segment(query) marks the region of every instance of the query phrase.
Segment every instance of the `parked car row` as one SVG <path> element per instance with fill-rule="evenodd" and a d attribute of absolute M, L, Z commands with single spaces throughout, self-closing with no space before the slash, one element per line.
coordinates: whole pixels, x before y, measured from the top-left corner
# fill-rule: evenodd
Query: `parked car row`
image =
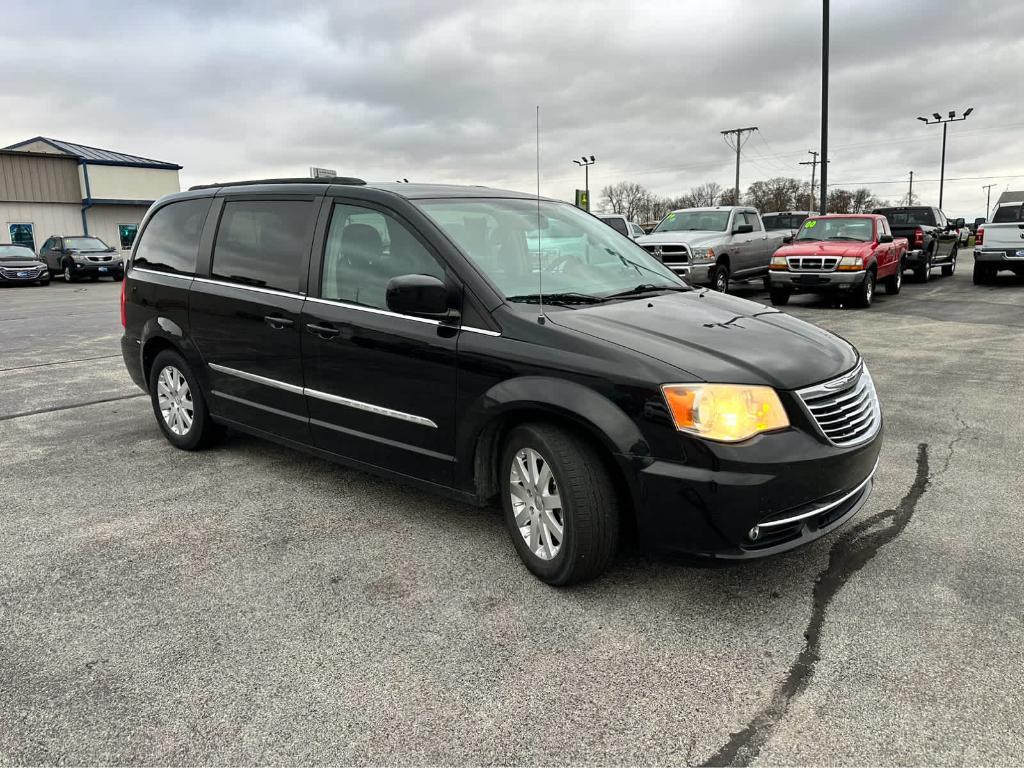
<path fill-rule="evenodd" d="M 118 251 L 98 238 L 89 236 L 52 236 L 46 240 L 37 255 L 29 247 L 22 245 L 0 245 L 0 284 L 21 285 L 48 285 L 53 277 L 59 275 L 68 283 L 82 279 L 98 280 L 102 277 L 109 277 L 116 281 L 123 280 L 125 267 L 123 259 Z"/>

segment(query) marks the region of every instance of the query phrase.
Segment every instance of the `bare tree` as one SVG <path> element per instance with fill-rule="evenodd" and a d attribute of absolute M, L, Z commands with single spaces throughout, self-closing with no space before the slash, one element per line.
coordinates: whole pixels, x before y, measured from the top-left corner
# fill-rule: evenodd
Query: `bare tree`
<path fill-rule="evenodd" d="M 716 182 L 705 182 L 705 183 L 691 189 L 689 195 L 691 205 L 687 207 L 704 207 L 717 205 L 722 195 L 722 186 Z"/>
<path fill-rule="evenodd" d="M 602 189 L 603 206 L 612 212 L 623 215 L 630 220 L 635 220 L 643 209 L 649 205 L 648 199 L 652 196 L 642 185 L 630 182 L 620 182 L 616 184 L 607 186 Z"/>

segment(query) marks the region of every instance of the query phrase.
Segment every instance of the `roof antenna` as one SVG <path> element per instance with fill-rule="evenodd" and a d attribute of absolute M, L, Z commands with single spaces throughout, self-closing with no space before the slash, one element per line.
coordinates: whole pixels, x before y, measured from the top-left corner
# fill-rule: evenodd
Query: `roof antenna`
<path fill-rule="evenodd" d="M 536 105 L 536 176 L 537 234 L 538 291 L 539 312 L 537 322 L 542 325 L 545 323 L 543 296 L 543 281 L 542 242 L 540 184 L 540 155 L 539 126 L 540 106 Z"/>

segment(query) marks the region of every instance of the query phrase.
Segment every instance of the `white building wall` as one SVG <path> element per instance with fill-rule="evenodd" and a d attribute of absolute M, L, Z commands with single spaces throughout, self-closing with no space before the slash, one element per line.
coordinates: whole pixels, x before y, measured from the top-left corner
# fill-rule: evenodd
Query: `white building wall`
<path fill-rule="evenodd" d="M 165 195 L 180 191 L 180 182 L 177 170 L 98 165 L 88 164 L 89 190 L 92 199 L 144 200 L 154 201 Z M 79 172 L 83 199 L 87 196 L 85 192 L 84 167 L 79 165 Z"/>
<path fill-rule="evenodd" d="M 33 235 L 37 252 L 40 247 L 47 238 L 54 235 L 69 234 L 81 234 L 83 229 L 81 214 L 81 206 L 77 204 L 49 203 L 22 203 L 0 202 L 0 244 L 7 244 L 11 243 L 9 223 L 28 223 L 33 225 Z"/>
<path fill-rule="evenodd" d="M 88 233 L 121 250 L 126 256 L 131 249 L 122 249 L 119 234 L 119 224 L 132 224 L 139 225 L 148 210 L 148 206 L 108 205 L 95 205 L 87 209 Z M 81 221 L 79 225 L 77 232 L 81 230 Z"/>

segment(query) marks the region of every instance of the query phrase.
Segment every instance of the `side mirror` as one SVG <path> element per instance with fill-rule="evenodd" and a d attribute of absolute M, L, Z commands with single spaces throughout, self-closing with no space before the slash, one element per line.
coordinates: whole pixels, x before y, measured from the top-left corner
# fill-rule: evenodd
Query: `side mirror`
<path fill-rule="evenodd" d="M 954 226 L 959 229 L 959 228 L 963 228 L 965 225 L 965 219 L 961 217 L 962 218 L 957 218 L 954 223 Z"/>
<path fill-rule="evenodd" d="M 878 235 L 878 243 L 889 243 L 893 242 L 894 238 L 892 234 L 883 234 Z"/>
<path fill-rule="evenodd" d="M 733 234 L 742 234 L 751 233 L 753 230 L 753 226 L 749 224 L 744 224 L 736 226 L 733 230 Z"/>
<path fill-rule="evenodd" d="M 784 236 L 782 241 L 784 244 L 788 244 L 792 243 L 794 239 L 794 235 L 790 234 Z"/>
<path fill-rule="evenodd" d="M 419 274 L 409 274 L 391 278 L 386 287 L 386 301 L 388 309 L 399 314 L 431 316 L 436 317 L 448 315 L 448 289 L 444 282 L 434 276 Z"/>

